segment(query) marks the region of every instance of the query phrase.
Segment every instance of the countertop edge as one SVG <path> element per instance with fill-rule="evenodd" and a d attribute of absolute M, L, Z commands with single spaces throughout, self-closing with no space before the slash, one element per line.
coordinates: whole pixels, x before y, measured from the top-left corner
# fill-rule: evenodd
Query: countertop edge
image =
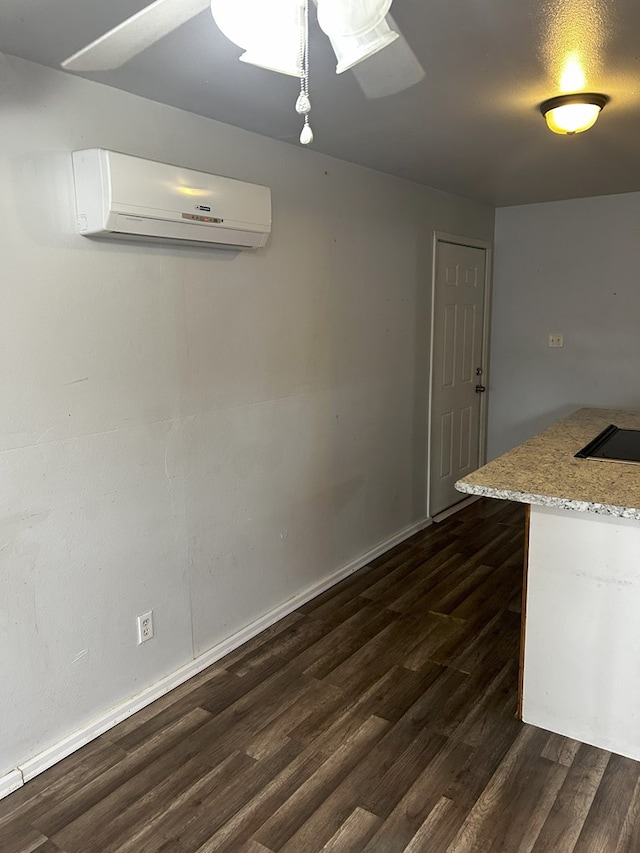
<path fill-rule="evenodd" d="M 463 481 L 457 481 L 455 487 L 458 491 L 473 495 L 511 501 L 583 512 L 589 512 L 608 516 L 640 520 L 640 509 L 575 500 L 556 496 L 535 494 L 505 489 L 498 489 L 494 487 L 468 484 Z"/>

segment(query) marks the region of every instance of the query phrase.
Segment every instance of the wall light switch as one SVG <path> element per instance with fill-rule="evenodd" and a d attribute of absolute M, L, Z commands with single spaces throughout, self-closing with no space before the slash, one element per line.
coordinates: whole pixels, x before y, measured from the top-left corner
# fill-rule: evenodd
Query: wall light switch
<path fill-rule="evenodd" d="M 563 333 L 549 333 L 548 340 L 548 347 L 563 347 Z"/>

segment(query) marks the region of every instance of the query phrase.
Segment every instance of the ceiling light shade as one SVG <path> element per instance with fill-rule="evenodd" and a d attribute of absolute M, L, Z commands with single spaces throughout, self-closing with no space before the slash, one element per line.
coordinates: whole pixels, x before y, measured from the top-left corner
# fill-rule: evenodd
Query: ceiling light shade
<path fill-rule="evenodd" d="M 384 20 L 390 9 L 393 0 L 352 0 L 348 3 L 343 0 L 317 0 L 318 14 L 318 23 L 325 33 L 330 37 L 363 35 L 373 29 Z"/>
<path fill-rule="evenodd" d="M 217 26 L 228 39 L 246 51 L 240 58 L 244 62 L 252 64 L 274 71 L 294 76 L 300 76 L 300 31 L 303 3 L 299 0 L 270 0 L 269 4 L 262 0 L 210 0 L 211 12 Z"/>
<path fill-rule="evenodd" d="M 336 72 L 341 73 L 354 66 L 381 50 L 398 38 L 398 34 L 391 30 L 385 20 L 391 6 L 392 0 L 357 0 L 347 3 L 342 0 L 318 0 L 318 23 L 330 40 L 338 61 Z"/>
<path fill-rule="evenodd" d="M 299 49 L 296 44 L 292 50 L 291 45 L 284 45 L 264 50 L 251 50 L 247 51 L 240 56 L 240 61 L 269 70 L 295 77 L 299 77 L 301 69 L 299 58 L 300 54 Z"/>
<path fill-rule="evenodd" d="M 299 77 L 301 73 L 301 58 L 299 42 L 299 34 L 296 30 L 294 37 L 282 38 L 283 33 L 276 39 L 271 38 L 262 44 L 253 46 L 240 56 L 240 61 L 273 71 L 295 77 Z"/>
<path fill-rule="evenodd" d="M 581 93 L 558 96 L 545 101 L 540 106 L 540 110 L 546 121 L 548 127 L 555 133 L 566 135 L 573 135 L 587 130 L 593 126 L 597 120 L 601 111 L 609 100 L 606 95 L 593 93 Z"/>
<path fill-rule="evenodd" d="M 381 50 L 392 43 L 398 38 L 398 34 L 390 29 L 384 20 L 367 33 L 361 35 L 340 37 L 330 36 L 330 41 L 337 59 L 336 73 L 341 73 L 353 67 Z"/>

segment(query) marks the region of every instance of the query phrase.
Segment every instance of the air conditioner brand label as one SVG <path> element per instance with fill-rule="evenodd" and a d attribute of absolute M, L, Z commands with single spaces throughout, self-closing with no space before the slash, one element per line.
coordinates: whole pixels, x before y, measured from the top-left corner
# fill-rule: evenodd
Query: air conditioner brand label
<path fill-rule="evenodd" d="M 208 206 L 200 205 L 196 205 L 194 209 L 199 210 L 205 212 L 211 212 L 211 208 Z"/>

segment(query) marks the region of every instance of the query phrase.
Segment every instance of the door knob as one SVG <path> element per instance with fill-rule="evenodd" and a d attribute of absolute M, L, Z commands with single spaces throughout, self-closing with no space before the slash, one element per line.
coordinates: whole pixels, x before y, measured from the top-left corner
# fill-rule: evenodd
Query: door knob
<path fill-rule="evenodd" d="M 475 392 L 478 393 L 483 393 L 486 391 L 486 387 L 478 384 L 478 385 L 475 386 Z"/>

